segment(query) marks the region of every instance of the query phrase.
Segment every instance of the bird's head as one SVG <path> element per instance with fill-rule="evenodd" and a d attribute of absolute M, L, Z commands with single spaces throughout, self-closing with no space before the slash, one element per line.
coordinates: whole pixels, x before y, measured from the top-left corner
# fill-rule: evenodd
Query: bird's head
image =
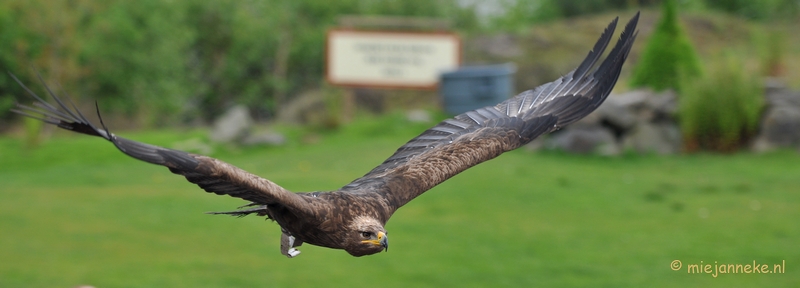
<path fill-rule="evenodd" d="M 350 255 L 357 256 L 372 255 L 383 251 L 388 250 L 388 239 L 387 232 L 380 221 L 372 217 L 361 216 L 355 218 L 348 227 L 344 248 Z"/>

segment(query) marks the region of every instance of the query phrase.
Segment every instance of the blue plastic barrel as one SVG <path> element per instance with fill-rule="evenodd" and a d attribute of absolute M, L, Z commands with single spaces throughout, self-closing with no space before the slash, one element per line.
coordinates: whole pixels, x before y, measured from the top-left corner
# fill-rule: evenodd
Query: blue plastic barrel
<path fill-rule="evenodd" d="M 503 64 L 499 65 L 471 66 L 461 67 L 454 71 L 442 73 L 440 77 L 439 88 L 439 93 L 442 98 L 445 111 L 454 115 L 487 106 L 492 106 L 507 99 L 513 95 L 513 76 L 516 70 L 514 64 Z"/>

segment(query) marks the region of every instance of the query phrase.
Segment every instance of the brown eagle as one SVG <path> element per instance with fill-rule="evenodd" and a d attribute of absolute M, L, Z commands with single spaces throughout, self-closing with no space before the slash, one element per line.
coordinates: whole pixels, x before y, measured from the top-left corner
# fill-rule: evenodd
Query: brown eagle
<path fill-rule="evenodd" d="M 282 230 L 281 253 L 291 258 L 301 253 L 295 248 L 303 243 L 344 250 L 354 256 L 371 255 L 388 249 L 388 236 L 384 226 L 395 211 L 434 186 L 473 166 L 528 143 L 538 136 L 577 121 L 597 108 L 607 97 L 615 84 L 636 36 L 637 13 L 627 24 L 618 41 L 603 62 L 593 69 L 612 38 L 618 18 L 610 23 L 583 62 L 574 70 L 554 81 L 524 92 L 499 104 L 467 112 L 441 122 L 406 143 L 381 164 L 362 177 L 335 191 L 302 193 L 294 193 L 272 182 L 214 158 L 151 145 L 126 139 L 109 132 L 100 119 L 101 128 L 92 124 L 69 101 L 70 107 L 45 85 L 46 90 L 57 102 L 58 107 L 50 104 L 31 91 L 15 77 L 11 75 L 37 102 L 31 107 L 18 104 L 14 112 L 29 116 L 71 131 L 101 137 L 111 142 L 124 153 L 136 159 L 167 167 L 172 173 L 179 174 L 208 192 L 240 198 L 251 202 L 235 211 L 211 213 L 241 216 L 255 214 L 268 217 L 279 224 Z"/>

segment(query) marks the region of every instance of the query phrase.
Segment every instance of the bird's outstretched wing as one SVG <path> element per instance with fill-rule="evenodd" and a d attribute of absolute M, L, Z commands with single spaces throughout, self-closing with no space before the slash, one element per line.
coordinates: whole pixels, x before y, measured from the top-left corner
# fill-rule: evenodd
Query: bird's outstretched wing
<path fill-rule="evenodd" d="M 255 175 L 217 159 L 129 140 L 110 133 L 100 119 L 102 129 L 89 122 L 68 98 L 66 98 L 72 109 L 45 84 L 46 90 L 57 103 L 58 107 L 52 105 L 37 95 L 12 74 L 8 73 L 37 101 L 31 106 L 17 104 L 17 108 L 11 111 L 30 117 L 35 118 L 64 129 L 88 135 L 101 137 L 111 142 L 122 152 L 134 158 L 157 165 L 168 167 L 171 172 L 182 175 L 189 181 L 201 187 L 206 191 L 220 195 L 227 195 L 251 201 L 253 205 L 258 204 L 265 205 L 280 204 L 296 212 L 309 214 L 313 212 L 309 197 L 293 193 L 268 180 Z"/>
<path fill-rule="evenodd" d="M 637 13 L 626 25 L 618 41 L 607 57 L 595 70 L 591 70 L 603 53 L 611 39 L 617 23 L 617 18 L 610 23 L 586 58 L 575 70 L 556 80 L 520 94 L 499 104 L 467 112 L 443 121 L 402 146 L 387 160 L 364 176 L 343 187 L 342 191 L 357 192 L 378 191 L 395 210 L 436 185 L 473 166 L 526 144 L 538 136 L 577 121 L 597 108 L 607 98 L 618 78 L 623 64 L 634 42 L 639 14 Z"/>

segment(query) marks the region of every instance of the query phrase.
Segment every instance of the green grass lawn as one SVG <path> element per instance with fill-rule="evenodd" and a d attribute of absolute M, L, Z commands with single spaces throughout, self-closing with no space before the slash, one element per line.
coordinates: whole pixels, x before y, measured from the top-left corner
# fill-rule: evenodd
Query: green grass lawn
<path fill-rule="evenodd" d="M 730 287 L 798 287 L 800 276 L 800 156 L 796 153 L 672 156 L 626 156 L 613 158 L 513 151 L 452 178 L 399 210 L 386 226 L 392 237 L 390 251 L 357 259 L 342 251 L 304 245 L 298 258 L 288 259 L 279 253 L 279 226 L 258 217 L 237 218 L 207 215 L 202 212 L 230 210 L 245 201 L 209 194 L 163 168 L 128 158 L 102 139 L 59 133 L 36 150 L 22 149 L 19 138 L 0 137 L 0 287 L 71 287 L 82 284 L 100 287 L 255 287 L 358 286 L 395 287 L 442 286 L 475 287 L 585 286 L 596 287 Z M 219 149 L 213 156 L 260 175 L 294 191 L 332 190 L 341 187 L 383 161 L 398 147 L 430 125 L 406 123 L 397 116 L 362 119 L 334 133 L 321 133 L 313 144 L 303 144 L 303 132 L 293 131 L 289 145 L 275 148 Z M 783 274 L 688 274 L 688 264 L 709 264 L 770 264 L 786 263 Z M 185 139 L 205 136 L 196 130 L 119 133 L 133 139 L 169 147 Z M 681 270 L 673 271 L 669 266 L 674 259 L 682 261 Z"/>

